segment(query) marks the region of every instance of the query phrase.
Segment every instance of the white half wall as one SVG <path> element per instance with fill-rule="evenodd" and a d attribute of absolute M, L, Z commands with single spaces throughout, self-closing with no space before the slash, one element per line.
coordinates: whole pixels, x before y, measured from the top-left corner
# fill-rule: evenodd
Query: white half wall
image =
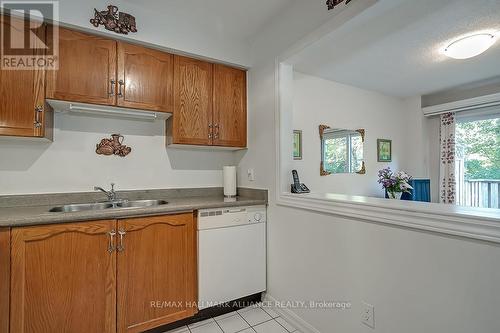
<path fill-rule="evenodd" d="M 364 222 L 290 208 L 272 206 L 269 212 L 268 294 L 281 301 L 326 301 L 351 302 L 352 309 L 315 309 L 299 308 L 291 310 L 321 333 L 341 332 L 358 333 L 372 332 L 393 333 L 468 333 L 473 332 L 490 333 L 497 332 L 500 325 L 500 318 L 497 310 L 500 305 L 500 291 L 498 287 L 500 272 L 497 263 L 500 259 L 500 247 L 497 245 Z M 362 301 L 375 306 L 375 331 L 361 323 Z"/>

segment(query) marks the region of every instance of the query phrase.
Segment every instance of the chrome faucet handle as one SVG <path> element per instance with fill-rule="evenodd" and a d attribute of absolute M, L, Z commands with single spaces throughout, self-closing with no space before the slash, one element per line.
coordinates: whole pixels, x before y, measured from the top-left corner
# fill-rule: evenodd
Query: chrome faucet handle
<path fill-rule="evenodd" d="M 116 193 L 114 187 L 115 187 L 115 183 L 111 183 L 111 189 L 109 193 L 109 197 L 110 201 L 115 201 L 116 199 Z"/>

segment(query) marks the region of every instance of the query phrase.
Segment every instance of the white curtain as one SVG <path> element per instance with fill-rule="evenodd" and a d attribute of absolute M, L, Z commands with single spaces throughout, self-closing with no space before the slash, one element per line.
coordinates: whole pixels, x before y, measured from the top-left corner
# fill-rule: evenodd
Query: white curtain
<path fill-rule="evenodd" d="M 456 143 L 455 138 L 455 132 L 456 120 L 454 112 L 441 114 L 440 139 L 440 202 L 447 204 L 456 204 L 456 185 L 455 164 L 456 159 L 455 152 L 455 147 Z"/>

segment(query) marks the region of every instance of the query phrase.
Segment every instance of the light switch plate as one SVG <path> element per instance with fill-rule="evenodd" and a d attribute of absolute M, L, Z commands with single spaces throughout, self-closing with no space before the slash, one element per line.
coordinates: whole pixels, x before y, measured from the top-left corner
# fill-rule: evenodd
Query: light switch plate
<path fill-rule="evenodd" d="M 362 307 L 361 322 L 367 326 L 374 329 L 375 328 L 374 307 L 373 305 L 363 302 L 362 303 Z"/>

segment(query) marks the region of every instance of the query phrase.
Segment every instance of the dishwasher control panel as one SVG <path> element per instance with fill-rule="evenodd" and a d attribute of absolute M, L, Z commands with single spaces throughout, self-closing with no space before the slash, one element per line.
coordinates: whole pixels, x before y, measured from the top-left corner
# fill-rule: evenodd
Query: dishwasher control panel
<path fill-rule="evenodd" d="M 247 217 L 248 223 L 259 223 L 266 222 L 267 220 L 266 208 L 263 206 L 256 206 L 254 207 L 250 206 L 252 207 L 247 207 Z"/>
<path fill-rule="evenodd" d="M 257 223 L 264 223 L 267 221 L 266 206 L 249 206 L 247 207 L 237 207 L 213 209 L 204 209 L 198 211 L 198 230 L 214 229 L 219 228 L 236 226 Z"/>

